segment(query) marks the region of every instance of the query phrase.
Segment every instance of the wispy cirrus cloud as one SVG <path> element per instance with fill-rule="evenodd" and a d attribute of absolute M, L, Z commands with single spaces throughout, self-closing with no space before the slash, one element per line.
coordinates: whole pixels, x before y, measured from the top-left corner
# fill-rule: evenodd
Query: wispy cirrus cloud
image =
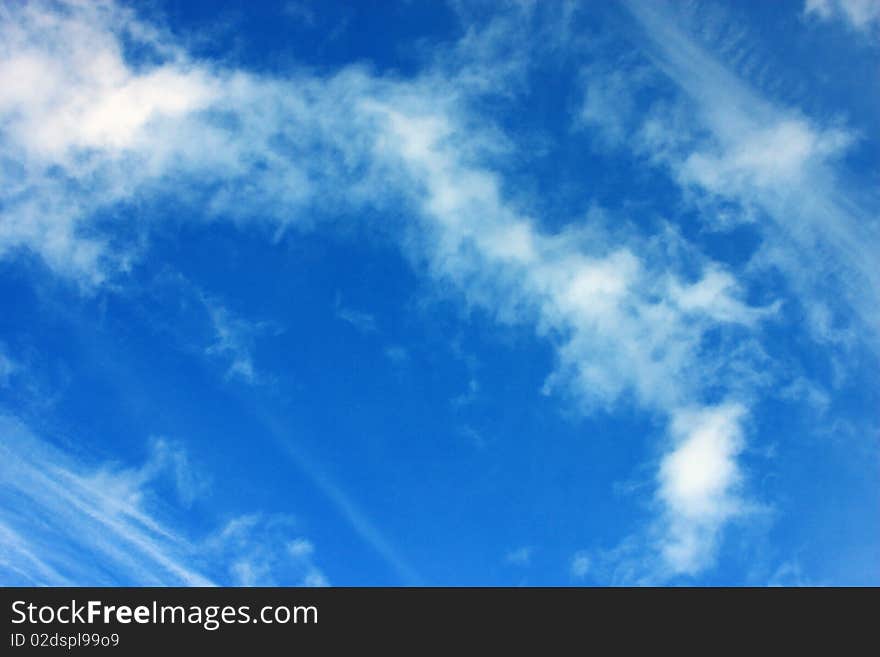
<path fill-rule="evenodd" d="M 154 330 L 172 337 L 182 350 L 203 356 L 206 362 L 223 369 L 225 379 L 254 386 L 272 383 L 272 376 L 258 366 L 257 349 L 260 339 L 280 334 L 284 330 L 278 323 L 269 319 L 251 319 L 236 310 L 230 301 L 200 286 L 181 274 L 165 268 L 146 287 L 141 301 Z"/>
<path fill-rule="evenodd" d="M 764 241 L 751 263 L 755 271 L 783 270 L 805 308 L 816 339 L 839 340 L 847 334 L 842 328 L 855 320 L 861 327 L 860 332 L 872 337 L 865 342 L 876 351 L 880 281 L 873 259 L 880 246 L 870 198 L 861 193 L 840 161 L 860 136 L 838 118 L 811 118 L 795 107 L 765 96 L 740 75 L 724 66 L 685 26 L 700 19 L 683 20 L 676 12 L 685 12 L 664 4 L 625 3 L 641 28 L 641 50 L 648 59 L 611 73 L 598 72 L 586 85 L 583 119 L 611 136 L 625 132 L 627 146 L 669 169 L 675 182 L 695 199 L 708 228 L 723 229 L 736 222 L 750 222 L 762 230 Z M 617 95 L 627 99 L 622 112 L 591 110 L 591 85 L 613 86 Z M 673 85 L 673 96 L 663 95 L 638 112 L 625 110 L 647 86 L 661 86 L 664 81 Z M 811 253 L 810 267 L 797 253 Z M 724 204 L 734 202 L 734 211 Z"/>
<path fill-rule="evenodd" d="M 232 314 L 230 310 L 215 300 L 204 297 L 203 302 L 210 318 L 214 336 L 213 342 L 207 347 L 206 352 L 209 356 L 217 356 L 227 360 L 229 364 L 226 374 L 227 378 L 235 378 L 252 385 L 260 381 L 261 377 L 255 366 L 252 352 L 255 335 L 261 332 L 261 325 L 243 319 Z"/>
<path fill-rule="evenodd" d="M 342 305 L 341 295 L 337 294 L 334 305 L 335 316 L 340 320 L 345 322 L 361 333 L 376 333 L 378 329 L 375 316 L 373 314 Z"/>
<path fill-rule="evenodd" d="M 314 562 L 312 551 L 304 552 L 289 521 L 277 527 L 286 531 L 265 532 L 262 523 L 252 519 L 233 520 L 214 537 L 200 538 L 189 536 L 181 517 L 187 513 L 156 493 L 156 483 L 169 477 L 185 508 L 206 491 L 204 480 L 193 469 L 183 448 L 166 440 L 154 440 L 150 459 L 139 467 L 127 468 L 115 463 L 91 463 L 44 440 L 14 416 L 1 415 L 0 426 L 0 492 L 8 502 L 0 513 L 0 575 L 6 584 L 41 585 L 74 585 L 86 582 L 97 585 L 241 585 L 271 582 L 313 585 L 326 583 L 326 578 Z M 241 576 L 240 569 L 256 560 L 260 568 L 250 577 Z"/>
<path fill-rule="evenodd" d="M 781 315 L 804 317 L 814 341 L 878 353 L 880 280 L 873 262 L 880 247 L 871 198 L 858 192 L 859 183 L 840 161 L 861 136 L 838 118 L 815 118 L 766 95 L 707 51 L 700 37 L 700 11 L 663 4 L 625 3 L 640 28 L 637 40 L 644 59 L 636 57 L 613 70 L 594 65 L 585 76 L 585 99 L 580 119 L 599 132 L 601 148 L 629 148 L 636 157 L 646 157 L 667 172 L 709 230 L 725 231 L 740 222 L 759 229 L 763 241 L 739 275 L 742 282 L 760 280 L 782 271 L 795 294 L 784 306 L 772 306 Z M 734 398 L 717 406 L 707 405 L 695 412 L 683 407 L 672 412 L 670 434 L 678 446 L 661 458 L 656 499 L 665 512 L 656 529 L 665 562 L 654 571 L 694 572 L 709 564 L 719 531 L 727 521 L 756 508 L 736 493 L 743 479 L 736 455 L 742 450 L 748 403 Z M 701 292 L 708 293 L 724 279 L 703 283 Z M 634 566 L 627 578 L 639 580 L 644 570 Z M 680 494 L 692 490 L 700 504 Z M 817 390 L 799 378 L 801 389 Z M 685 416 L 693 420 L 686 430 L 681 423 Z M 695 288 L 686 296 L 703 297 Z"/>
<path fill-rule="evenodd" d="M 434 275 L 457 286 L 471 303 L 490 309 L 500 322 L 529 322 L 557 346 L 558 368 L 549 380 L 550 389 L 566 389 L 589 408 L 612 407 L 631 394 L 643 407 L 669 415 L 674 429 L 678 415 L 704 399 L 699 388 L 726 385 L 729 394 L 750 394 L 749 384 L 710 365 L 716 363 L 731 364 L 731 344 L 748 339 L 752 329 L 775 315 L 778 306 L 752 307 L 744 302 L 736 280 L 717 264 L 706 263 L 697 280 L 682 280 L 676 272 L 677 263 L 636 238 L 612 239 L 600 227 L 549 236 L 503 200 L 497 175 L 472 163 L 455 147 L 459 136 L 448 122 L 437 116 L 408 117 L 384 106 L 393 141 L 382 144 L 401 156 L 410 175 L 417 175 L 426 192 L 421 210 L 429 221 L 427 245 Z M 711 561 L 718 532 L 727 517 L 719 509 L 712 531 L 692 532 L 687 538 L 696 545 L 680 554 L 665 553 L 670 574 L 694 573 Z M 676 457 L 683 466 L 666 474 L 673 481 L 702 466 L 703 451 L 684 450 Z M 706 349 L 702 334 L 720 328 L 728 331 L 729 340 L 717 353 Z M 709 486 L 692 492 L 706 507 L 718 507 L 727 501 Z M 667 513 L 679 519 L 682 510 L 661 494 Z M 679 526 L 678 520 L 664 526 L 674 534 Z M 725 474 L 721 469 L 708 472 L 709 479 Z M 702 435 L 696 427 L 686 444 Z M 737 426 L 741 413 L 730 419 Z M 736 451 L 725 457 L 734 462 Z"/>
<path fill-rule="evenodd" d="M 151 475 L 149 466 L 143 470 L 90 469 L 77 467 L 76 462 L 40 439 L 25 426 L 13 418 L 4 415 L 1 426 L 3 455 L 2 478 L 4 497 L 17 500 L 17 504 L 4 510 L 2 521 L 7 535 L 15 540 L 5 546 L 7 569 L 25 577 L 28 583 L 57 584 L 67 581 L 165 583 L 192 585 L 209 585 L 213 582 L 198 570 L 186 556 L 191 548 L 145 508 L 143 484 Z M 35 562 L 32 555 L 40 554 L 40 563 Z M 60 581 L 53 576 L 63 573 Z"/>

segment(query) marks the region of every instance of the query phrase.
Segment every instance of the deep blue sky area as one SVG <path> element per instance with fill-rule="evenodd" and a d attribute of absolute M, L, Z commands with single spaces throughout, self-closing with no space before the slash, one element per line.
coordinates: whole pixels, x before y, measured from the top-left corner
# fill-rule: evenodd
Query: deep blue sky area
<path fill-rule="evenodd" d="M 164 21 L 167 28 L 180 38 L 192 44 L 193 51 L 203 57 L 224 61 L 264 73 L 283 73 L 295 65 L 329 71 L 355 63 L 367 64 L 381 73 L 393 73 L 409 76 L 417 74 L 420 63 L 438 43 L 452 46 L 467 28 L 458 19 L 453 7 L 443 3 L 377 2 L 339 3 L 295 3 L 275 2 L 255 3 L 225 0 L 220 2 L 183 1 L 163 2 L 139 11 Z M 479 16 L 491 15 L 491 4 L 481 7 L 472 7 Z"/>
<path fill-rule="evenodd" d="M 880 461 L 878 424 L 880 139 L 880 4 L 850 0 L 769 3 L 242 2 L 20 3 L 0 15 L 0 584 L 441 585 L 880 585 Z"/>

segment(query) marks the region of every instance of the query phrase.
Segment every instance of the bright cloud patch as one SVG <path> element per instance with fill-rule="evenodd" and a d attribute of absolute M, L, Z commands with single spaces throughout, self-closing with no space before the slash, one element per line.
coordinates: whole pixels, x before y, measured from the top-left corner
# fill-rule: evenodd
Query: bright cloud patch
<path fill-rule="evenodd" d="M 663 556 L 676 572 L 692 573 L 698 571 L 711 559 L 719 530 L 730 517 L 742 512 L 743 504 L 736 493 L 742 482 L 742 474 L 736 458 L 745 446 L 741 424 L 746 409 L 736 403 L 723 406 L 695 411 L 682 411 L 673 418 L 671 432 L 676 442 L 674 449 L 663 457 L 658 474 L 659 484 L 658 497 L 666 509 L 668 516 L 667 535 L 662 544 Z"/>

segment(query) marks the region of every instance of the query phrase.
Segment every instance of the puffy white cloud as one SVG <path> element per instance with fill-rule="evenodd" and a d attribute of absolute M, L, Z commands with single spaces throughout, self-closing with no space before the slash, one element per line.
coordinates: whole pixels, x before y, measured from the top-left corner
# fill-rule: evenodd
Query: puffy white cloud
<path fill-rule="evenodd" d="M 674 573 L 694 574 L 711 562 L 721 529 L 728 519 L 744 512 L 746 506 L 737 494 L 743 477 L 737 458 L 745 444 L 742 426 L 746 409 L 739 404 L 729 403 L 720 406 L 678 411 L 672 419 L 671 434 L 675 442 L 672 450 L 663 457 L 658 474 L 659 486 L 657 495 L 665 510 L 665 524 L 661 547 L 666 562 Z"/>
<path fill-rule="evenodd" d="M 179 116 L 205 106 L 214 95 L 209 78 L 199 71 L 189 72 L 184 63 L 171 63 L 144 71 L 135 70 L 124 58 L 119 36 L 136 22 L 127 12 L 110 3 L 71 3 L 57 10 L 41 3 L 27 3 L 6 14 L 3 24 L 0 64 L 0 112 L 6 119 L 4 130 L 7 138 L 24 149 L 27 154 L 56 161 L 65 159 L 72 148 L 115 150 L 131 146 L 141 136 L 147 123 L 155 118 Z"/>

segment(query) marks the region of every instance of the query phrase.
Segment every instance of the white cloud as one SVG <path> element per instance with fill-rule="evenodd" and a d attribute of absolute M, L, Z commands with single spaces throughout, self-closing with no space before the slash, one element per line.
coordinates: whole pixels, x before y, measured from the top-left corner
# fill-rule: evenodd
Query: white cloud
<path fill-rule="evenodd" d="M 331 191 L 317 188 L 339 168 L 320 155 L 325 149 L 334 152 L 338 161 L 367 164 L 367 178 L 399 178 L 398 189 L 381 192 L 409 196 L 427 219 L 422 237 L 435 276 L 455 282 L 470 299 L 492 308 L 502 321 L 533 321 L 560 340 L 560 367 L 552 382 L 574 382 L 579 395 L 591 403 L 610 404 L 631 389 L 648 405 L 667 408 L 687 398 L 695 384 L 684 370 L 690 366 L 699 348 L 699 334 L 714 321 L 752 323 L 759 315 L 737 300 L 738 290 L 731 278 L 714 268 L 698 289 L 663 271 L 668 290 L 651 283 L 658 273 L 630 248 L 580 244 L 577 236 L 542 234 L 533 220 L 508 207 L 500 196 L 498 176 L 474 163 L 483 144 L 492 149 L 493 136 L 458 126 L 458 111 L 447 102 L 426 102 L 418 96 L 428 91 L 427 82 L 389 83 L 352 71 L 327 80 L 301 79 L 299 97 L 286 94 L 290 82 L 255 79 L 240 73 L 205 72 L 218 92 L 214 109 L 228 112 L 247 128 L 231 132 L 217 127 L 209 114 L 194 115 L 154 127 L 150 144 L 125 142 L 150 167 L 183 167 L 220 175 L 242 171 L 229 161 L 271 158 L 272 174 L 258 174 L 259 188 L 243 180 L 237 185 L 228 184 L 208 204 L 226 212 L 239 206 L 254 212 L 270 203 L 281 227 L 288 208 L 294 210 L 304 198 L 279 192 L 289 174 L 302 181 L 295 144 L 308 134 L 310 170 L 304 187 L 317 198 L 328 198 Z M 212 313 L 218 340 L 210 350 L 231 358 L 230 374 L 250 381 L 256 376 L 249 350 L 227 313 L 221 307 Z M 97 259 L 101 246 L 76 237 L 76 221 L 68 219 L 68 239 L 59 251 L 89 247 L 87 260 Z M 344 201 L 383 203 L 382 196 L 353 185 Z M 367 330 L 375 323 L 371 316 L 340 307 L 339 316 Z M 269 137 L 280 132 L 294 144 L 291 152 L 277 151 Z M 205 142 L 217 145 L 191 153 L 188 144 Z M 196 68 L 179 56 L 172 64 L 192 72 Z M 648 301 L 653 298 L 673 298 L 676 294 L 683 305 Z M 329 106 L 349 107 L 344 121 Z M 88 67 L 73 79 L 89 78 Z M 105 35 L 109 51 L 119 50 Z M 340 95 L 354 98 L 340 103 Z"/>
<path fill-rule="evenodd" d="M 712 202 L 717 199 L 736 202 L 740 217 L 759 222 L 765 240 L 752 265 L 760 272 L 774 267 L 784 272 L 809 315 L 818 304 L 842 323 L 856 323 L 867 344 L 876 351 L 880 346 L 877 333 L 880 322 L 880 275 L 874 263 L 880 240 L 871 210 L 837 161 L 858 138 L 858 134 L 838 122 L 811 120 L 798 110 L 767 98 L 715 58 L 682 25 L 676 10 L 657 3 L 627 3 L 627 7 L 643 28 L 645 50 L 658 71 L 678 88 L 678 98 L 656 102 L 645 120 L 630 133 L 637 150 L 670 169 L 675 180 L 688 192 L 696 195 L 708 226 L 723 227 L 731 215 Z M 645 76 L 641 70 L 631 76 L 630 94 L 637 93 Z M 821 339 L 822 327 L 814 327 L 814 337 Z"/>
<path fill-rule="evenodd" d="M 669 411 L 697 395 L 702 368 L 701 333 L 718 324 L 752 325 L 768 311 L 746 307 L 734 278 L 714 265 L 707 267 L 703 280 L 688 285 L 675 274 L 673 264 L 660 258 L 639 258 L 633 251 L 601 234 L 590 244 L 577 234 L 545 235 L 533 222 L 506 204 L 499 194 L 500 181 L 491 171 L 467 164 L 467 151 L 459 148 L 460 136 L 446 118 L 404 115 L 390 107 L 371 103 L 367 108 L 387 118 L 387 137 L 379 142 L 382 155 L 402 157 L 408 175 L 416 178 L 426 193 L 420 204 L 427 221 L 424 241 L 433 275 L 461 290 L 470 302 L 490 309 L 501 322 L 536 324 L 541 332 L 559 343 L 559 367 L 550 384 L 573 384 L 575 392 L 588 405 L 611 405 L 629 391 L 648 407 Z M 527 249 L 514 252 L 498 247 L 498 235 L 513 226 Z M 635 242 L 633 248 L 647 249 L 647 244 Z"/>
<path fill-rule="evenodd" d="M 713 321 L 751 323 L 759 316 L 737 301 L 738 290 L 730 277 L 713 269 L 699 290 L 715 294 L 710 305 L 698 306 L 697 291 L 667 272 L 662 272 L 668 291 L 650 283 L 659 274 L 630 248 L 580 244 L 577 236 L 542 234 L 533 220 L 508 207 L 500 196 L 498 176 L 476 164 L 480 148 L 493 148 L 493 135 L 458 126 L 460 112 L 447 101 L 436 102 L 427 82 L 393 83 L 373 80 L 354 70 L 328 80 L 300 79 L 301 96 L 287 95 L 289 82 L 255 79 L 240 73 L 212 74 L 218 93 L 217 108 L 230 114 L 247 128 L 230 132 L 217 127 L 206 113 L 163 125 L 150 143 L 131 147 L 148 166 L 194 167 L 211 175 L 228 174 L 228 161 L 272 158 L 272 175 L 258 173 L 259 188 L 242 179 L 237 186 L 229 183 L 208 204 L 226 212 L 242 206 L 255 213 L 270 203 L 281 227 L 288 208 L 294 210 L 303 199 L 275 193 L 289 175 L 302 179 L 294 160 L 299 151 L 279 152 L 269 135 L 284 135 L 293 145 L 304 140 L 310 144 L 308 194 L 328 199 L 331 190 L 317 191 L 325 175 L 337 182 L 336 169 L 321 153 L 330 150 L 341 160 L 368 166 L 366 179 L 398 180 L 395 191 L 383 184 L 381 194 L 352 185 L 340 202 L 382 203 L 385 195 L 408 195 L 428 220 L 418 240 L 428 249 L 432 271 L 439 278 L 451 280 L 471 299 L 493 309 L 502 321 L 536 321 L 541 330 L 560 339 L 560 368 L 552 383 L 575 382 L 578 394 L 591 403 L 610 404 L 631 389 L 649 405 L 667 407 L 688 396 L 691 376 L 683 373 L 698 351 L 699 335 Z M 232 360 L 230 374 L 250 381 L 255 375 L 252 358 L 221 308 L 213 314 L 218 338 L 211 352 L 227 354 Z M 99 259 L 103 248 L 93 240 L 83 241 L 74 230 L 81 219 L 64 219 L 66 239 L 57 249 L 71 257 L 84 248 L 83 262 Z M 340 308 L 340 317 L 368 331 L 376 323 L 370 315 Z M 678 294 L 684 307 L 647 301 Z M 187 144 L 206 142 L 216 145 L 190 154 Z M 46 247 L 35 234 L 27 240 L 43 251 Z M 194 70 L 180 55 L 172 65 Z M 330 106 L 350 108 L 343 120 Z M 435 75 L 429 86 L 444 88 Z M 119 50 L 106 36 L 108 50 Z M 725 283 L 713 292 L 707 285 Z"/>
<path fill-rule="evenodd" d="M 246 517 L 229 522 L 223 530 L 205 540 L 192 537 L 184 515 L 157 495 L 157 482 L 170 477 L 185 505 L 206 492 L 203 479 L 193 471 L 186 453 L 166 439 L 153 441 L 150 459 L 140 467 L 125 468 L 113 463 L 91 464 L 39 437 L 15 417 L 0 414 L 0 495 L 6 500 L 16 500 L 0 509 L 0 577 L 6 584 L 49 585 L 210 585 L 234 582 L 278 580 L 286 584 L 312 582 L 326 578 L 314 562 L 314 551 L 287 553 L 290 542 L 291 523 L 256 522 Z"/>
<path fill-rule="evenodd" d="M 817 414 L 821 415 L 825 413 L 831 404 L 831 399 L 829 393 L 822 387 L 806 378 L 802 376 L 795 379 L 789 384 L 779 391 L 779 396 L 784 399 L 805 404 L 814 410 Z"/>
<path fill-rule="evenodd" d="M 643 70 L 627 60 L 614 62 L 611 66 L 606 67 L 595 65 L 586 68 L 583 73 L 583 100 L 579 118 L 583 123 L 598 129 L 596 133 L 602 145 L 616 148 L 624 146 L 632 131 L 633 125 L 638 119 L 637 104 L 637 95 L 633 92 L 635 81 L 648 82 L 650 78 L 643 74 Z"/>
<path fill-rule="evenodd" d="M 258 343 L 260 339 L 280 334 L 284 329 L 275 321 L 264 319 L 249 319 L 234 310 L 230 302 L 206 290 L 179 273 L 164 268 L 160 274 L 154 277 L 146 291 L 144 302 L 151 307 L 150 319 L 156 331 L 169 334 L 186 351 L 204 356 L 211 364 L 224 368 L 226 380 L 234 380 L 250 385 L 262 385 L 272 382 L 272 377 L 256 365 Z"/>
<path fill-rule="evenodd" d="M 0 574 L 5 571 L 7 575 L 4 579 L 4 584 L 17 581 L 29 584 L 65 586 L 71 586 L 75 584 L 35 553 L 30 542 L 0 520 Z"/>
<path fill-rule="evenodd" d="M 362 333 L 376 333 L 378 329 L 375 317 L 369 313 L 343 306 L 341 300 L 341 296 L 337 295 L 335 302 L 335 314 L 337 318 L 347 323 Z"/>
<path fill-rule="evenodd" d="M 864 31 L 880 22 L 880 1 L 876 0 L 804 0 L 804 15 L 813 16 L 823 20 L 828 20 L 837 18 L 842 19 L 855 29 Z"/>
<path fill-rule="evenodd" d="M 833 10 L 833 0 L 805 0 L 804 5 L 804 12 L 807 14 L 815 14 L 824 19 L 830 18 Z"/>
<path fill-rule="evenodd" d="M 298 538 L 288 544 L 287 548 L 291 556 L 296 559 L 304 559 L 310 557 L 314 551 L 314 547 L 311 542 L 302 538 Z"/>
<path fill-rule="evenodd" d="M 229 564 L 229 576 L 235 586 L 276 586 L 281 585 L 328 586 L 330 581 L 314 561 L 315 546 L 308 540 L 302 537 L 288 539 L 289 535 L 296 530 L 296 523 L 293 518 L 275 515 L 251 514 L 233 518 L 218 532 L 204 543 L 216 559 Z"/>
<path fill-rule="evenodd" d="M 155 478 L 166 473 L 172 477 L 176 492 L 181 503 L 187 508 L 191 505 L 210 488 L 209 480 L 192 467 L 188 453 L 182 445 L 164 438 L 156 438 L 151 441 L 151 452 L 150 459 L 140 469 L 137 475 L 137 480 L 140 485 L 144 485 Z"/>
<path fill-rule="evenodd" d="M 89 224 L 95 213 L 130 198 L 152 184 L 154 193 L 162 194 L 171 179 L 186 183 L 193 195 L 177 193 L 177 203 L 196 203 L 232 218 L 244 202 L 250 209 L 275 206 L 271 217 L 293 222 L 296 204 L 309 193 L 307 177 L 291 152 L 287 157 L 276 130 L 282 123 L 279 113 L 291 120 L 302 107 L 301 97 L 245 74 L 218 75 L 205 62 L 192 62 L 165 37 L 113 3 L 35 2 L 8 8 L 0 18 L 0 137 L 3 143 L 3 215 L 0 224 L 0 257 L 26 250 L 38 254 L 48 266 L 90 288 L 129 266 L 139 244 L 122 242 Z M 123 56 L 123 35 L 145 52 L 142 62 L 131 62 Z M 289 141 L 293 151 L 310 129 L 294 120 Z M 236 181 L 229 189 L 219 184 L 209 198 L 199 197 L 198 189 L 220 182 Z M 140 234 L 147 227 L 136 223 L 126 228 Z"/>
<path fill-rule="evenodd" d="M 205 308 L 208 312 L 214 332 L 214 342 L 205 350 L 208 355 L 221 356 L 229 362 L 227 377 L 231 379 L 235 378 L 252 385 L 258 383 L 261 379 L 254 365 L 252 352 L 254 337 L 259 331 L 259 326 L 235 316 L 225 307 L 215 300 L 204 297 Z"/>
<path fill-rule="evenodd" d="M 721 194 L 737 193 L 744 194 L 751 188 L 777 189 L 781 186 L 804 185 L 813 167 L 842 152 L 852 141 L 852 136 L 838 129 L 818 130 L 803 120 L 783 118 L 769 127 L 755 127 L 754 131 L 744 132 L 729 144 L 721 147 L 718 153 L 704 152 L 693 152 L 683 161 L 682 174 L 685 180 L 696 182 L 711 191 Z"/>
<path fill-rule="evenodd" d="M 746 411 L 740 404 L 726 404 L 721 406 L 690 411 L 679 411 L 673 418 L 670 432 L 675 442 L 672 450 L 662 458 L 658 475 L 658 498 L 665 512 L 661 550 L 666 562 L 675 574 L 695 574 L 712 562 L 721 529 L 729 519 L 744 512 L 747 505 L 737 496 L 743 480 L 737 458 L 744 447 L 742 424 Z"/>
<path fill-rule="evenodd" d="M 287 548 L 290 555 L 294 562 L 301 566 L 305 570 L 302 582 L 302 586 L 319 587 L 325 587 L 330 585 L 329 579 L 326 576 L 319 568 L 314 565 L 313 559 L 313 555 L 315 551 L 314 545 L 306 539 L 302 538 L 298 538 L 288 544 Z"/>
<path fill-rule="evenodd" d="M 45 577 L 56 572 L 66 580 L 84 584 L 119 582 L 147 584 L 210 585 L 212 581 L 192 565 L 192 547 L 168 528 L 149 511 L 144 484 L 149 478 L 142 470 L 126 471 L 107 467 L 96 469 L 79 466 L 67 456 L 39 438 L 14 418 L 3 415 L 0 419 L 1 449 L 0 484 L 5 498 L 20 500 L 15 506 L 5 508 L 0 518 L 13 540 L 5 545 L 11 569 L 26 575 L 25 581 L 43 584 L 58 583 Z M 41 565 L 28 555 L 40 555 Z"/>
<path fill-rule="evenodd" d="M 6 137 L 24 149 L 28 156 L 42 157 L 54 161 L 65 160 L 73 148 L 113 151 L 130 146 L 143 135 L 143 129 L 151 120 L 180 116 L 207 105 L 214 95 L 208 79 L 199 71 L 188 72 L 185 63 L 172 63 L 144 71 L 134 70 L 125 60 L 118 36 L 138 24 L 127 11 L 111 3 L 75 3 L 54 11 L 50 5 L 27 3 L 4 15 L 0 64 L 0 112 L 7 117 Z M 154 45 L 140 38 L 141 44 Z"/>
<path fill-rule="evenodd" d="M 674 280 L 670 285 L 670 297 L 681 310 L 687 313 L 696 312 L 703 313 L 719 322 L 729 322 L 748 325 L 774 314 L 779 306 L 778 302 L 767 308 L 759 308 L 751 307 L 739 300 L 738 283 L 730 273 L 710 266 L 705 270 L 701 279 L 689 285 L 682 285 Z"/>
<path fill-rule="evenodd" d="M 604 135 L 599 141 L 609 148 L 632 147 L 634 155 L 666 168 L 710 229 L 727 229 L 734 221 L 750 221 L 760 232 L 763 242 L 742 275 L 760 284 L 769 275 L 784 274 L 794 296 L 786 311 L 778 302 L 762 308 L 744 306 L 740 297 L 716 298 L 715 293 L 725 290 L 728 275 L 705 267 L 701 281 L 687 284 L 671 283 L 669 297 L 683 313 L 695 307 L 717 320 L 748 325 L 784 312 L 799 316 L 798 302 L 802 305 L 811 337 L 818 342 L 849 346 L 857 342 L 876 352 L 880 346 L 880 277 L 874 263 L 880 244 L 874 213 L 852 177 L 838 162 L 860 136 L 839 121 L 818 121 L 766 97 L 700 45 L 707 30 L 681 6 L 631 2 L 627 6 L 642 28 L 633 40 L 643 48 L 653 72 L 640 59 L 611 73 L 596 64 L 585 74 L 583 121 Z M 703 440 L 683 440 L 661 460 L 658 496 L 666 518 L 655 526 L 663 562 L 643 567 L 651 561 L 626 552 L 627 581 L 652 581 L 682 574 L 694 574 L 713 562 L 725 524 L 753 505 L 745 500 L 738 454 L 743 449 L 744 431 L 736 422 L 720 430 L 701 433 Z M 646 89 L 664 90 L 642 116 L 626 112 Z M 820 408 L 828 403 L 815 386 L 799 386 L 789 392 L 809 395 L 810 402 Z M 597 89 L 613 89 L 622 110 L 595 103 Z M 739 389 L 748 399 L 761 384 L 753 378 L 759 369 L 753 364 L 742 371 L 751 382 Z M 713 466 L 703 471 L 709 479 L 690 478 L 688 464 L 703 459 Z M 673 433 L 688 404 L 669 411 Z M 734 372 L 727 372 L 726 387 L 736 387 Z M 718 407 L 705 405 L 696 413 L 718 413 Z M 696 497 L 688 498 L 686 481 L 692 481 Z"/>
<path fill-rule="evenodd" d="M 317 570 L 308 572 L 303 580 L 302 585 L 308 587 L 325 587 L 330 586 L 330 582 L 324 574 Z"/>

